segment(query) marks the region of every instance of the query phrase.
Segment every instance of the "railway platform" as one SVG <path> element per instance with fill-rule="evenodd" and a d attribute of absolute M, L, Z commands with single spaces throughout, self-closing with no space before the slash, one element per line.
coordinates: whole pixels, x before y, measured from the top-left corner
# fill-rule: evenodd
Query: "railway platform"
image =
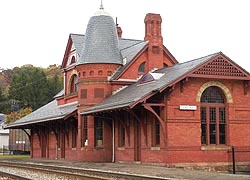
<path fill-rule="evenodd" d="M 172 168 L 161 166 L 133 163 L 89 163 L 76 161 L 60 160 L 56 160 L 34 159 L 0 159 L 0 161 L 7 161 L 5 160 L 16 162 L 31 164 L 39 164 L 60 167 L 60 166 L 65 167 L 85 169 L 108 172 L 115 172 L 127 174 L 133 174 L 146 176 L 153 177 L 159 177 L 164 179 L 173 180 L 250 180 L 250 175 L 244 174 L 232 174 L 228 172 L 218 172 L 202 170 L 195 170 L 179 168 Z"/>

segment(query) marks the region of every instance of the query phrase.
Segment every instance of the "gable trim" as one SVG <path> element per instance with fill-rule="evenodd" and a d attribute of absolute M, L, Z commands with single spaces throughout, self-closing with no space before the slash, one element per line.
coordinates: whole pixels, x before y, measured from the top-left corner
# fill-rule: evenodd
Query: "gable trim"
<path fill-rule="evenodd" d="M 171 62 L 174 64 L 178 64 L 179 63 L 176 59 L 171 53 L 164 45 L 163 48 L 163 53 L 167 55 L 165 56 L 168 56 L 169 57 Z"/>
<path fill-rule="evenodd" d="M 250 74 L 236 63 L 226 56 L 221 52 L 216 56 L 211 58 L 211 59 L 197 67 L 193 70 L 188 73 L 188 76 L 191 77 L 202 77 L 207 78 L 222 79 L 226 79 L 245 80 L 250 80 Z"/>
<path fill-rule="evenodd" d="M 66 68 L 68 57 L 68 55 L 71 49 L 71 47 L 73 43 L 71 36 L 70 34 L 69 36 L 66 48 L 63 58 L 62 64 L 61 67 L 62 69 Z"/>

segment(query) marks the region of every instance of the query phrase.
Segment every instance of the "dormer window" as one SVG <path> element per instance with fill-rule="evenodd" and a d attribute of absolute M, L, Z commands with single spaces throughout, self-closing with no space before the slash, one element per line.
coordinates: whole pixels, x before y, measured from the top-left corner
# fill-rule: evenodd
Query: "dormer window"
<path fill-rule="evenodd" d="M 149 73 L 146 74 L 141 78 L 140 83 L 144 83 L 152 81 L 154 81 L 154 77 Z"/>
<path fill-rule="evenodd" d="M 73 93 L 77 92 L 78 88 L 77 89 L 77 84 L 78 80 L 77 75 L 73 75 L 71 78 L 70 87 L 70 94 Z"/>
<path fill-rule="evenodd" d="M 164 74 L 165 73 L 154 73 L 150 72 L 146 74 L 140 79 L 140 83 L 145 83 L 150 82 L 155 80 L 159 80 Z"/>

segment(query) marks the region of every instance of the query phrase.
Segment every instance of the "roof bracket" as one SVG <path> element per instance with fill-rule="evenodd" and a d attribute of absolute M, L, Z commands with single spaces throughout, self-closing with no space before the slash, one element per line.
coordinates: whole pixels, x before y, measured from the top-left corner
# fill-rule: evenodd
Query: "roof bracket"
<path fill-rule="evenodd" d="M 130 129 L 127 125 L 126 127 L 126 122 L 125 124 L 123 120 L 119 118 L 120 117 L 116 115 L 114 114 L 113 113 L 114 118 L 118 120 L 124 128 L 125 128 L 128 140 L 129 147 L 130 145 Z"/>
<path fill-rule="evenodd" d="M 180 81 L 180 92 L 183 93 L 184 89 L 184 85 L 187 81 L 188 83 L 188 77 L 186 77 L 186 78 Z"/>
<path fill-rule="evenodd" d="M 153 104 L 143 104 L 144 108 L 146 109 L 155 115 L 155 116 L 159 122 L 162 128 L 163 133 L 164 137 L 164 141 L 165 145 L 167 143 L 167 139 L 166 126 L 163 119 L 158 115 L 152 107 L 153 106 L 166 106 L 163 104 L 155 104 L 151 103 Z"/>
<path fill-rule="evenodd" d="M 28 136 L 30 143 L 31 141 L 31 134 L 27 132 L 27 130 L 23 128 L 21 130 L 25 131 L 23 132 Z"/>

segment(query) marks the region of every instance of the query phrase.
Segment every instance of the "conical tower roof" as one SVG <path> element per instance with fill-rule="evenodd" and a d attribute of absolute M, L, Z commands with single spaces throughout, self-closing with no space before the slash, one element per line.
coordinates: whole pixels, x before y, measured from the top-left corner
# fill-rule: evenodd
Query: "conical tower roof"
<path fill-rule="evenodd" d="M 119 48 L 118 41 L 118 37 L 117 33 L 116 26 L 113 19 L 108 13 L 104 11 L 102 4 L 100 10 L 95 13 L 95 15 L 90 18 L 87 28 L 85 36 L 85 40 L 82 52 L 81 53 L 80 59 L 77 64 L 98 63 L 103 63 L 122 64 L 122 56 Z"/>

